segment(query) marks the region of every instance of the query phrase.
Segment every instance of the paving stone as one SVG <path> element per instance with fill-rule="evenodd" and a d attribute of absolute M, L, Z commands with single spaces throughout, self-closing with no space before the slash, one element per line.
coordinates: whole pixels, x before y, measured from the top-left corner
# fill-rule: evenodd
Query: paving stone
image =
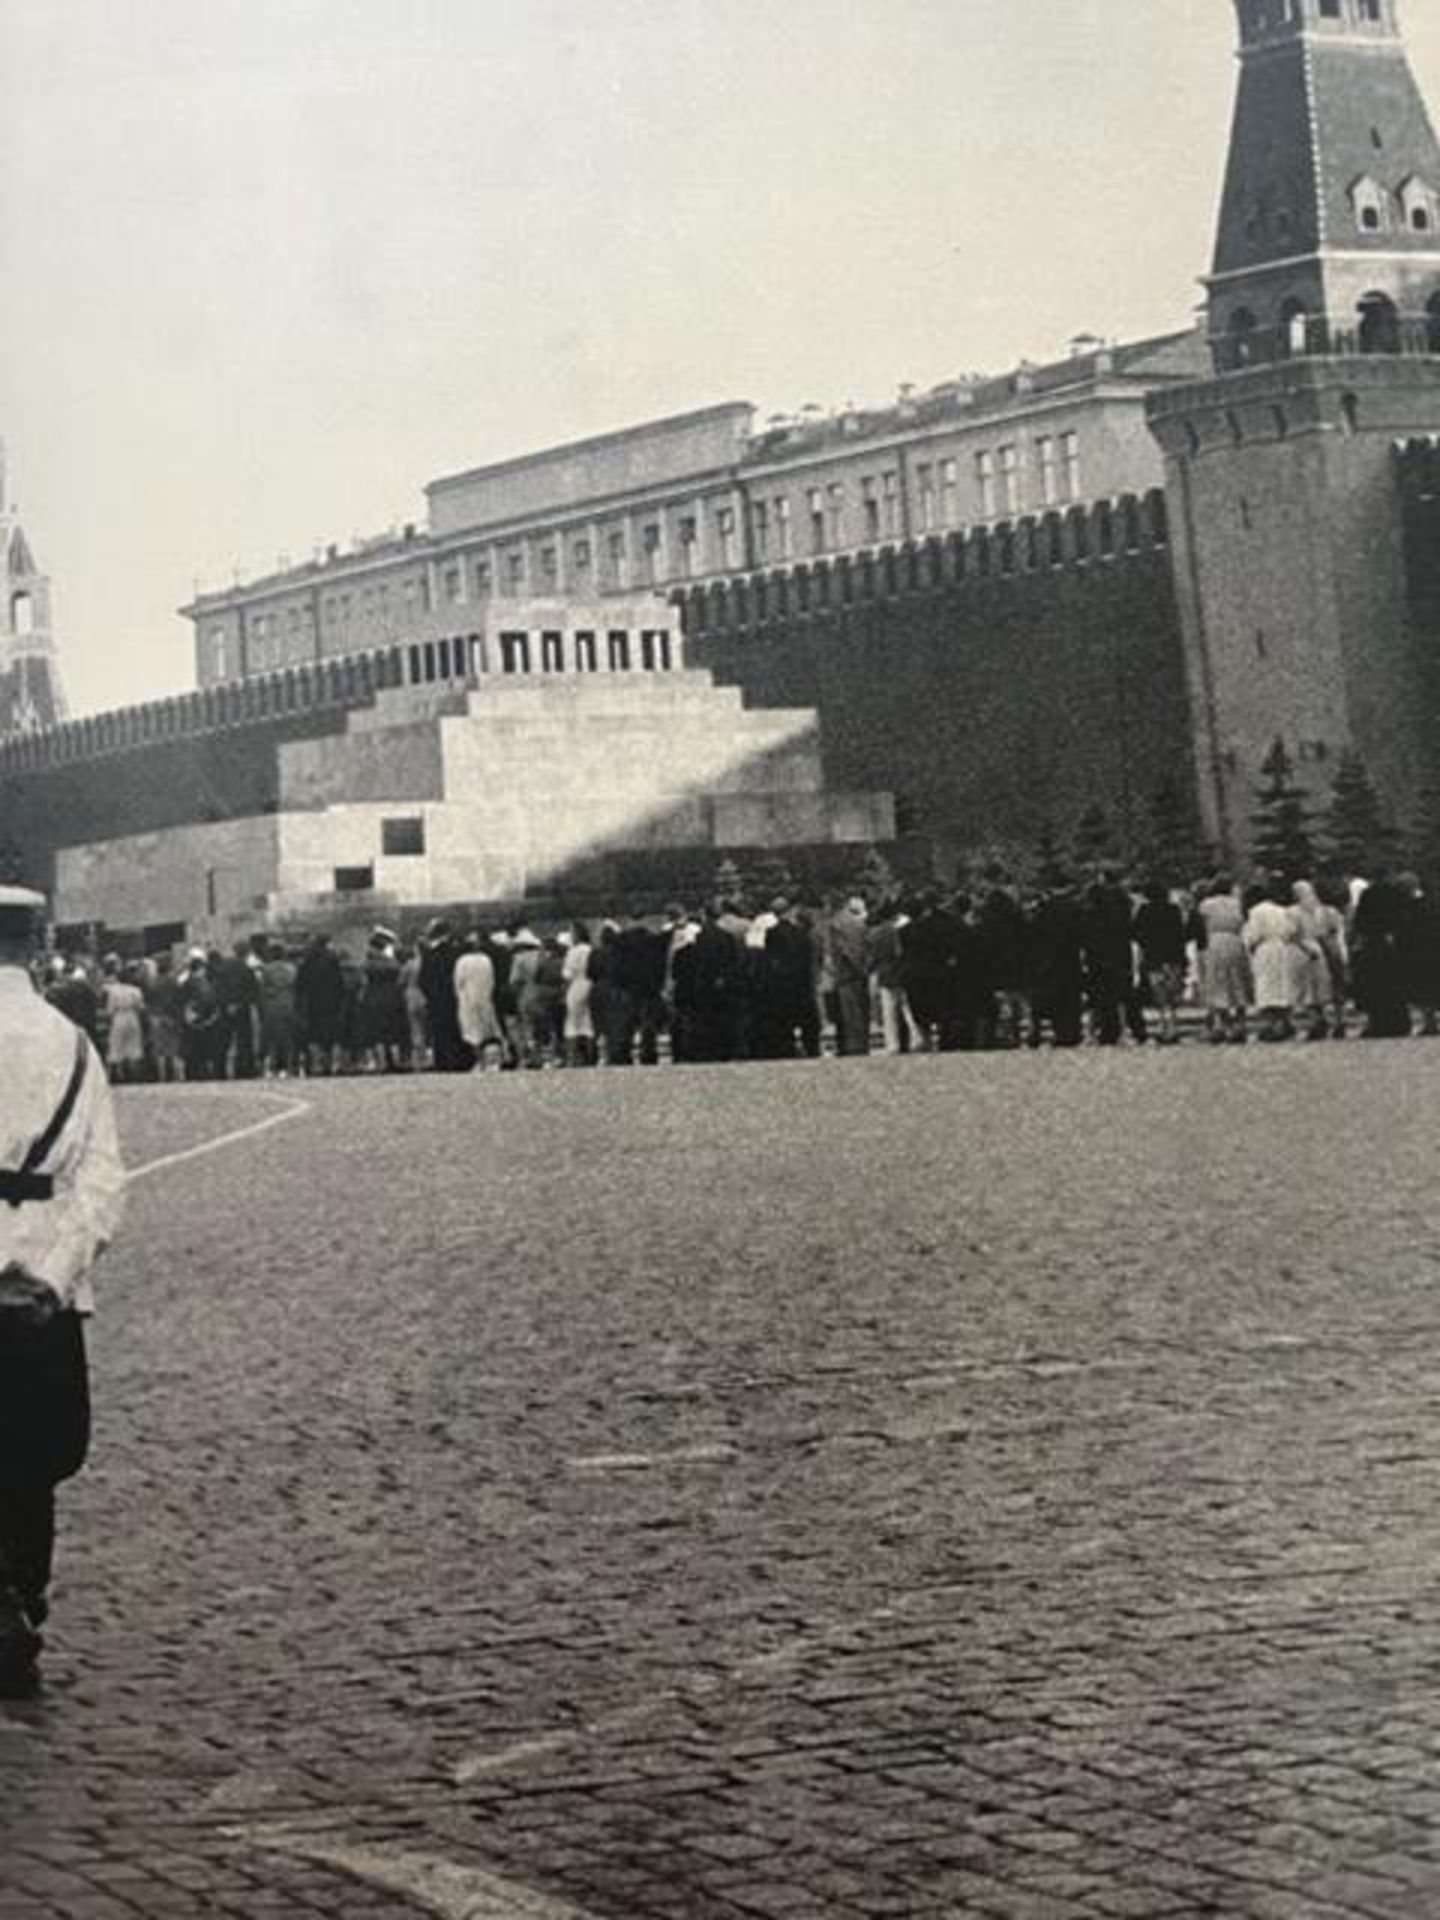
<path fill-rule="evenodd" d="M 1221 1914 L 1236 1920 L 1429 1920 L 1439 1908 L 1438 1491 L 1427 1463 L 1440 1456 L 1440 1199 L 1433 1178 L 1440 1052 L 1421 1047 L 1302 1053 L 955 1060 L 301 1086 L 311 1118 L 137 1185 L 125 1236 L 100 1276 L 94 1461 L 67 1491 L 49 1678 L 39 1701 L 0 1708 L 0 1920 L 430 1914 L 407 1896 L 266 1847 L 266 1824 L 477 1869 L 605 1920 L 818 1916 Z M 268 1111 L 252 1088 L 124 1096 L 121 1125 L 134 1160 Z M 649 1460 L 646 1471 L 576 1473 L 572 1461 Z"/>

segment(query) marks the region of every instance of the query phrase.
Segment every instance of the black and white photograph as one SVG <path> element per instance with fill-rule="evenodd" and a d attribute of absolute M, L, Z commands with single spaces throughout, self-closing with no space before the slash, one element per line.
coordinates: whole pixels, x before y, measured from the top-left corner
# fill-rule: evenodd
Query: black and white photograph
<path fill-rule="evenodd" d="M 1416 0 L 0 0 L 0 1920 L 1440 1920 L 1440 10 Z"/>

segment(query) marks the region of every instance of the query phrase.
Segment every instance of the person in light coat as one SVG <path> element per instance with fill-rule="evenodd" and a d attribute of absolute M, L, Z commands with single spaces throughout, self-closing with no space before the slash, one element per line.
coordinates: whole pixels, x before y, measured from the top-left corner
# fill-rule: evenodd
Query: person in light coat
<path fill-rule="evenodd" d="M 507 1040 L 496 1009 L 496 970 L 491 956 L 482 946 L 478 935 L 471 933 L 454 968 L 454 984 L 460 1037 L 473 1054 L 477 1071 L 485 1068 L 487 1051 L 496 1048 L 503 1062 Z"/>
<path fill-rule="evenodd" d="M 94 1309 L 90 1272 L 120 1224 L 125 1186 L 108 1079 L 89 1037 L 35 993 L 27 966 L 45 906 L 42 897 L 19 888 L 0 888 L 0 1058 L 4 1063 L 4 1098 L 0 1102 L 0 1691 L 31 1686 L 49 1603 L 55 1541 L 55 1488 L 79 1471 L 88 1453 L 91 1408 L 83 1321 Z"/>
<path fill-rule="evenodd" d="M 1273 1043 L 1295 1037 L 1293 1016 L 1305 957 L 1299 915 L 1290 901 L 1290 889 L 1280 878 L 1267 882 L 1263 896 L 1251 908 L 1245 923 L 1244 938 L 1253 969 L 1255 1000 L 1259 1017 L 1259 1038 Z"/>
<path fill-rule="evenodd" d="M 1301 959 L 1298 970 L 1297 1009 L 1306 1023 L 1307 1039 L 1345 1038 L 1345 1005 L 1348 971 L 1344 914 L 1335 906 L 1323 900 L 1310 882 L 1298 881 L 1294 888 L 1294 908 L 1301 935 Z"/>

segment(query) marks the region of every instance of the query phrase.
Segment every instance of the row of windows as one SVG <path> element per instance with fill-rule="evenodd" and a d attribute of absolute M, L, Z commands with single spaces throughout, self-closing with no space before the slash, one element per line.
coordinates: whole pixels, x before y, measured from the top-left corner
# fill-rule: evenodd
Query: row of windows
<path fill-rule="evenodd" d="M 851 521 L 851 493 L 843 481 L 807 488 L 805 499 L 806 550 L 812 555 L 904 537 L 904 508 L 898 467 L 859 478 L 856 522 Z M 602 536 L 598 583 L 606 590 L 663 583 L 669 578 L 693 579 L 704 570 L 700 515 L 692 512 L 676 519 L 673 567 L 667 563 L 665 528 L 660 520 L 642 523 L 634 554 L 625 529 L 610 529 Z M 561 544 L 550 539 L 531 551 L 519 544 L 499 555 L 499 577 L 490 558 L 474 561 L 473 578 L 476 597 L 559 591 L 565 586 L 580 594 L 597 583 L 595 543 L 588 535 L 573 539 L 568 550 L 568 583 L 561 579 Z M 1025 511 L 1029 496 L 1022 448 L 1012 444 L 976 457 L 975 516 L 985 520 Z M 915 470 L 915 530 L 924 533 L 964 525 L 956 458 L 918 463 Z M 1039 437 L 1034 444 L 1038 502 L 1045 507 L 1082 499 L 1079 434 Z M 750 544 L 756 562 L 785 561 L 796 556 L 793 508 L 789 494 L 778 494 L 749 503 Z M 714 572 L 738 571 L 748 563 L 738 509 L 728 503 L 713 509 L 710 549 Z M 448 604 L 459 604 L 466 591 L 462 567 L 452 563 L 442 574 L 443 593 Z"/>
<path fill-rule="evenodd" d="M 526 632 L 502 632 L 495 636 L 493 652 L 489 639 L 479 634 L 411 642 L 399 654 L 407 682 L 416 685 L 472 678 L 494 671 L 504 674 L 555 673 L 598 673 L 604 667 L 612 672 L 671 672 L 676 660 L 671 633 L 667 629 L 645 630 L 635 637 L 619 628 L 601 636 L 591 631 L 577 631 L 568 650 L 564 634 L 546 630 L 534 640 Z M 253 674 L 277 670 L 288 664 L 303 664 L 311 655 L 295 654 L 288 661 L 273 643 L 258 644 L 252 634 L 243 671 Z M 219 628 L 210 634 L 213 674 L 221 680 L 241 671 L 241 663 L 232 657 L 226 632 Z"/>
<path fill-rule="evenodd" d="M 961 462 L 953 455 L 916 463 L 913 475 L 913 506 L 908 517 L 900 467 L 861 476 L 853 487 L 838 479 L 806 490 L 799 529 L 788 492 L 750 501 L 747 528 L 736 505 L 727 502 L 711 509 L 703 552 L 700 510 L 676 516 L 671 554 L 661 519 L 561 540 L 558 536 L 472 558 L 448 558 L 437 571 L 438 601 L 447 608 L 490 599 L 622 591 L 775 563 L 937 532 L 1083 500 L 1080 435 L 1071 430 L 982 450 L 974 456 L 969 503 L 962 500 Z M 433 610 L 430 580 L 419 570 L 402 580 L 327 592 L 320 601 L 320 620 L 330 639 L 357 631 L 391 636 Z M 315 608 L 308 599 L 280 612 L 251 613 L 246 622 L 245 651 L 249 671 L 269 671 L 313 653 Z M 219 627 L 210 633 L 216 676 L 225 677 L 229 635 Z"/>
<path fill-rule="evenodd" d="M 1271 31 L 1289 25 L 1304 25 L 1308 9 L 1313 9 L 1320 19 L 1348 21 L 1365 25 L 1381 24 L 1384 18 L 1383 0 L 1244 0 L 1242 11 L 1242 26 L 1247 37 Z"/>
<path fill-rule="evenodd" d="M 1440 224 L 1440 208 L 1435 191 L 1420 177 L 1412 175 L 1393 191 L 1369 174 L 1357 179 L 1348 190 L 1355 224 L 1361 233 L 1382 234 L 1398 230 L 1419 233 L 1432 233 Z M 1246 238 L 1256 245 L 1271 238 L 1285 246 L 1295 242 L 1295 224 L 1290 210 L 1258 205 L 1249 211 L 1245 224 Z M 1384 145 L 1378 129 L 1371 133 L 1377 147 Z"/>
<path fill-rule="evenodd" d="M 1037 497 L 1041 508 L 1080 502 L 1082 484 L 1079 435 L 1068 431 L 1058 436 L 1042 435 L 1033 442 L 1033 463 L 1027 468 L 1026 449 L 1017 443 L 1006 444 L 993 451 L 985 450 L 975 455 L 979 517 L 983 522 L 1025 513 Z M 1032 493 L 1032 472 L 1036 484 Z"/>
<path fill-rule="evenodd" d="M 1396 226 L 1416 232 L 1432 232 L 1437 226 L 1436 196 L 1431 187 L 1417 176 L 1411 175 L 1393 193 L 1372 176 L 1366 175 L 1357 180 L 1350 189 L 1350 197 L 1357 224 L 1362 231 L 1373 233 L 1389 232 Z"/>

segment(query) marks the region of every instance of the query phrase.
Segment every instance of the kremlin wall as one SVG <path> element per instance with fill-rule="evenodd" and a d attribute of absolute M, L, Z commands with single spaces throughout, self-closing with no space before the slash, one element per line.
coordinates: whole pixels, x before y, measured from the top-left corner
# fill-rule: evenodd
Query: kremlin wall
<path fill-rule="evenodd" d="M 1440 557 L 1440 149 L 1408 62 L 1395 0 L 1237 0 L 1241 81 L 1202 327 L 1120 346 L 1081 336 L 1062 360 L 900 393 L 892 406 L 762 421 L 737 402 L 437 480 L 420 524 L 193 601 L 197 693 L 70 724 L 27 724 L 0 742 L 0 853 L 55 893 L 59 918 L 136 938 L 204 935 L 440 904 L 492 910 L 521 898 L 595 901 L 703 888 L 722 855 L 784 857 L 794 871 L 839 877 L 875 844 L 901 865 L 948 871 L 974 850 L 1069 842 L 1082 815 L 1099 807 L 1122 843 L 1139 846 L 1161 788 L 1189 804 L 1226 859 L 1241 859 L 1261 761 L 1278 735 L 1320 804 L 1342 752 L 1357 749 L 1398 820 L 1440 785 Z"/>

